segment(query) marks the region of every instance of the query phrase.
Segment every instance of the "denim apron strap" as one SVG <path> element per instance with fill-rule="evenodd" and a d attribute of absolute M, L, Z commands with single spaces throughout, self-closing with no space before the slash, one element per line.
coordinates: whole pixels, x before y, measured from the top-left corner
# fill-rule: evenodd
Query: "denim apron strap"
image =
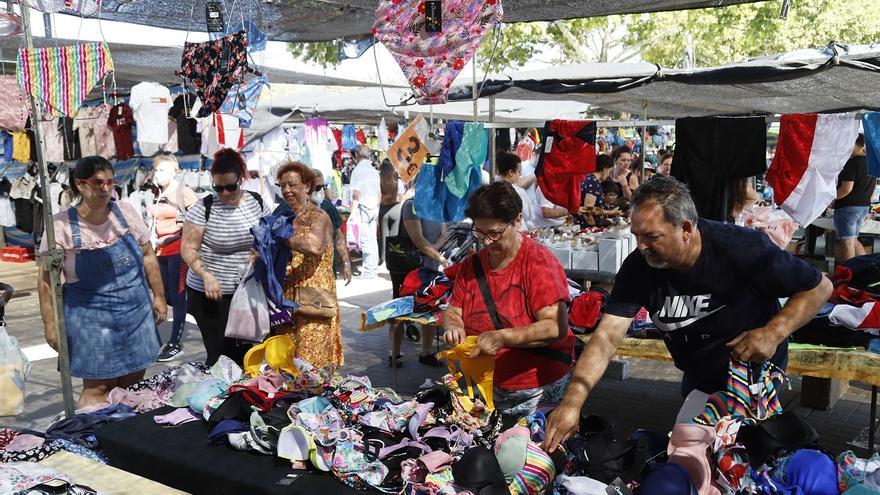
<path fill-rule="evenodd" d="M 75 251 L 79 251 L 81 248 L 81 234 L 78 219 L 78 215 L 77 211 L 75 207 L 70 207 L 68 210 L 68 214 L 70 222 L 72 239 L 73 243 L 73 247 Z"/>

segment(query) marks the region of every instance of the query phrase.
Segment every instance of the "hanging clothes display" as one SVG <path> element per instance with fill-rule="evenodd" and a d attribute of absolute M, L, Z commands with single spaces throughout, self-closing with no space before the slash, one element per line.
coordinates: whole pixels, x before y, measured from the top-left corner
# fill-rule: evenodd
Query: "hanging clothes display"
<path fill-rule="evenodd" d="M 438 165 L 442 170 L 444 175 L 452 172 L 456 165 L 455 161 L 456 155 L 461 145 L 464 132 L 464 123 L 460 121 L 448 121 L 445 127 L 444 137 L 439 155 Z"/>
<path fill-rule="evenodd" d="M 73 128 L 79 132 L 79 139 L 81 151 L 83 156 L 97 155 L 109 159 L 115 154 L 115 147 L 113 131 L 107 124 L 110 108 L 106 105 L 100 105 L 96 107 L 87 107 L 81 108 L 73 122 Z"/>
<path fill-rule="evenodd" d="M 31 139 L 27 131 L 16 131 L 12 132 L 13 148 L 13 160 L 25 163 L 31 161 Z"/>
<path fill-rule="evenodd" d="M 837 195 L 837 177 L 851 155 L 858 132 L 859 122 L 853 113 L 841 114 L 800 114 L 782 115 L 780 122 L 780 129 L 776 153 L 765 180 L 773 189 L 775 202 L 799 224 L 808 225 L 820 215 Z M 677 136 L 676 157 L 682 141 L 681 137 Z M 673 172 L 676 163 L 673 157 Z"/>
<path fill-rule="evenodd" d="M 429 33 L 425 28 L 426 24 L 425 3 L 421 0 L 382 0 L 379 4 L 372 32 L 373 36 L 386 46 L 400 66 L 411 86 L 418 104 L 441 104 L 446 102 L 449 88 L 457 75 L 471 59 L 485 36 L 496 24 L 502 22 L 503 12 L 500 0 L 485 1 L 481 0 L 445 0 L 441 4 L 442 31 Z"/>
<path fill-rule="evenodd" d="M 354 125 L 344 125 L 341 131 L 341 149 L 348 150 L 353 150 L 357 147 L 358 143 L 356 137 L 356 131 Z"/>
<path fill-rule="evenodd" d="M 106 43 L 99 42 L 69 46 L 23 49 L 19 50 L 17 62 L 17 75 L 19 84 L 24 92 L 40 100 L 52 114 L 73 117 L 92 89 L 114 70 L 109 50 Z"/>
<path fill-rule="evenodd" d="M 0 131 L 0 140 L 2 140 L 3 148 L 3 161 L 9 162 L 13 160 L 13 138 L 11 133 L 4 131 Z"/>
<path fill-rule="evenodd" d="M 867 112 L 862 115 L 862 123 L 866 145 L 866 153 L 868 168 L 868 174 L 873 177 L 880 177 L 880 112 Z"/>
<path fill-rule="evenodd" d="M 220 108 L 229 91 L 234 85 L 243 83 L 245 72 L 251 72 L 259 76 L 261 74 L 248 66 L 247 49 L 248 42 L 245 31 L 240 31 L 219 39 L 202 43 L 185 43 L 181 63 L 181 68 L 176 74 L 188 81 L 194 88 L 203 105 L 197 114 L 201 118 L 207 117 Z"/>
<path fill-rule="evenodd" d="M 220 108 L 220 112 L 226 114 L 231 115 L 239 119 L 240 127 L 249 129 L 261 93 L 264 86 L 269 87 L 269 81 L 263 76 L 259 76 L 252 79 L 245 84 L 237 84 L 232 87 Z"/>
<path fill-rule="evenodd" d="M 266 33 L 261 30 L 256 24 L 249 20 L 245 20 L 228 27 L 225 32 L 209 33 L 209 40 L 216 40 L 222 38 L 230 33 L 245 31 L 248 44 L 246 49 L 251 53 L 265 50 L 268 37 Z"/>
<path fill-rule="evenodd" d="M 177 142 L 179 151 L 186 155 L 197 154 L 200 152 L 201 144 L 201 136 L 197 131 L 197 121 L 193 116 L 192 111 L 194 104 L 197 99 L 194 95 L 188 94 L 177 96 L 167 116 L 174 121 L 177 128 Z"/>
<path fill-rule="evenodd" d="M 377 132 L 377 136 L 378 140 L 377 145 L 379 151 L 386 152 L 389 148 L 389 136 L 384 117 L 382 117 L 378 125 Z"/>
<path fill-rule="evenodd" d="M 421 168 L 415 180 L 415 186 L 416 194 L 413 199 L 413 203 L 416 214 L 419 218 L 436 222 L 461 222 L 465 217 L 464 212 L 469 196 L 482 185 L 482 175 L 479 168 L 471 168 L 467 192 L 461 199 L 451 194 L 444 181 L 442 169 L 437 165 L 425 163 Z"/>
<path fill-rule="evenodd" d="M 312 118 L 305 121 L 304 137 L 303 137 L 310 159 L 310 166 L 321 171 L 324 177 L 329 177 L 332 169 L 332 158 L 333 152 L 337 149 L 335 141 L 326 120 L 317 118 Z"/>
<path fill-rule="evenodd" d="M 488 150 L 488 139 L 483 122 L 469 122 L 465 124 L 461 144 L 455 155 L 455 166 L 450 174 L 446 175 L 445 182 L 451 194 L 459 198 L 463 198 L 468 189 L 471 169 L 480 169 L 486 161 Z"/>
<path fill-rule="evenodd" d="M 155 153 L 159 147 L 169 142 L 168 127 L 168 113 L 172 106 L 172 101 L 169 89 L 159 84 L 150 82 L 143 82 L 132 87 L 129 102 L 137 127 L 137 141 L 144 155 L 150 155 Z"/>
<path fill-rule="evenodd" d="M 107 126 L 112 130 L 117 160 L 127 160 L 133 157 L 134 152 L 133 148 L 132 127 L 134 120 L 132 109 L 123 101 L 112 107 L 109 113 L 107 122 Z"/>
<path fill-rule="evenodd" d="M 14 76 L 11 75 L 7 76 L 0 76 L 0 129 L 4 129 L 10 131 L 19 131 L 24 130 L 29 113 L 25 96 L 19 84 L 18 79 Z"/>
<path fill-rule="evenodd" d="M 725 221 L 729 214 L 728 185 L 732 181 L 762 174 L 766 168 L 767 131 L 764 117 L 689 117 L 676 120 L 676 145 L 672 168 L 672 175 L 687 185 L 701 218 Z"/>
<path fill-rule="evenodd" d="M 63 151 L 64 161 L 70 161 L 77 160 L 82 157 L 78 130 L 74 129 L 74 122 L 73 118 L 67 117 L 61 117 L 57 125 L 62 138 Z"/>
<path fill-rule="evenodd" d="M 225 148 L 230 148 L 236 150 L 240 150 L 244 145 L 244 130 L 240 128 L 238 119 L 229 115 L 223 114 L 218 112 L 214 112 L 207 117 L 198 119 L 197 131 L 201 133 L 202 139 L 200 152 L 203 155 L 210 158 L 219 150 Z M 201 102 L 197 102 L 193 108 L 193 112 L 199 114 L 202 107 Z"/>
<path fill-rule="evenodd" d="M 63 128 L 58 119 L 44 121 L 40 121 L 41 136 L 44 144 L 44 153 L 43 157 L 46 162 L 61 163 L 65 162 L 65 154 Z M 37 156 L 35 149 L 36 141 L 32 135 L 30 141 L 32 149 L 30 153 L 32 157 L 36 160 Z"/>
<path fill-rule="evenodd" d="M 545 198 L 555 204 L 563 207 L 573 214 L 581 207 L 580 194 L 580 187 L 586 175 L 596 170 L 596 151 L 595 144 L 597 128 L 596 123 L 592 121 L 553 120 L 546 123 L 546 136 L 536 169 L 539 187 Z"/>

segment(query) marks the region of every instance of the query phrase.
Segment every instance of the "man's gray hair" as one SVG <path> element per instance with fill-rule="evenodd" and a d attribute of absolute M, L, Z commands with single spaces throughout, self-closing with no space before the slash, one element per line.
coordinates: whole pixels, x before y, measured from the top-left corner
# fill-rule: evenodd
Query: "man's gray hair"
<path fill-rule="evenodd" d="M 367 144 L 362 144 L 357 146 L 356 150 L 357 156 L 363 159 L 372 159 L 372 150 Z"/>
<path fill-rule="evenodd" d="M 324 182 L 324 174 L 320 169 L 316 168 L 311 168 L 312 171 L 316 176 L 317 177 L 321 179 L 322 183 Z"/>
<path fill-rule="evenodd" d="M 685 220 L 689 220 L 696 224 L 699 216 L 695 205 L 686 185 L 673 178 L 662 176 L 655 176 L 638 187 L 634 193 L 632 200 L 633 206 L 637 206 L 652 202 L 663 209 L 665 219 L 677 228 L 681 226 Z"/>

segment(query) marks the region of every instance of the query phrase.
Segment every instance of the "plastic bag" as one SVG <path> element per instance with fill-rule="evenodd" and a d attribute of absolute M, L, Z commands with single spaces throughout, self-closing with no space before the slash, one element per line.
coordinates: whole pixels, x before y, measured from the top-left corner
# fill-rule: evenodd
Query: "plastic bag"
<path fill-rule="evenodd" d="M 251 341 L 260 342 L 268 335 L 270 327 L 268 301 L 263 288 L 259 282 L 252 276 L 253 272 L 252 266 L 248 266 L 240 284 L 233 295 L 231 302 L 225 333 L 225 337 Z"/>
<path fill-rule="evenodd" d="M 9 335 L 5 326 L 0 325 L 0 416 L 14 416 L 22 413 L 24 409 L 25 382 L 30 370 L 31 364 L 19 346 L 16 338 Z"/>

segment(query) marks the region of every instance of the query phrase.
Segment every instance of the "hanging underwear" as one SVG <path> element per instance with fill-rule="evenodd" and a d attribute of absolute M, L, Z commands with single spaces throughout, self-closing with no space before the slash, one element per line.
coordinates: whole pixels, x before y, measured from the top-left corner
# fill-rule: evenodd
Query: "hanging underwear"
<path fill-rule="evenodd" d="M 264 86 L 269 86 L 268 80 L 263 76 L 259 76 L 252 79 L 243 85 L 237 83 L 232 87 L 220 108 L 220 113 L 231 115 L 238 118 L 240 123 L 240 128 L 249 128 L 262 90 Z"/>
<path fill-rule="evenodd" d="M 73 118 L 92 89 L 107 75 L 113 72 L 114 68 L 108 47 L 104 42 L 68 46 L 25 49 L 19 50 L 17 65 L 18 82 L 25 94 L 30 94 L 41 101 L 52 114 L 67 116 Z"/>
<path fill-rule="evenodd" d="M 472 57 L 488 31 L 502 20 L 503 12 L 500 0 L 445 0 L 441 3 L 442 31 L 434 33 L 425 31 L 425 2 L 421 0 L 380 0 L 372 34 L 390 50 L 412 86 L 417 102 L 421 104 L 441 104 L 446 102 L 448 90 L 454 79 Z"/>
<path fill-rule="evenodd" d="M 557 205 L 564 207 L 571 213 L 577 212 L 581 205 L 580 187 L 586 175 L 596 170 L 596 150 L 595 145 L 597 128 L 595 122 L 585 121 L 552 120 L 546 123 L 546 139 L 535 171 L 541 191 L 548 200 Z"/>
<path fill-rule="evenodd" d="M 247 39 L 244 31 L 240 31 L 217 40 L 200 43 L 185 43 L 181 63 L 181 69 L 175 73 L 192 84 L 203 105 L 197 116 L 201 118 L 206 117 L 220 108 L 233 86 L 243 82 L 245 71 L 260 76 L 259 72 L 249 67 L 247 56 Z"/>

